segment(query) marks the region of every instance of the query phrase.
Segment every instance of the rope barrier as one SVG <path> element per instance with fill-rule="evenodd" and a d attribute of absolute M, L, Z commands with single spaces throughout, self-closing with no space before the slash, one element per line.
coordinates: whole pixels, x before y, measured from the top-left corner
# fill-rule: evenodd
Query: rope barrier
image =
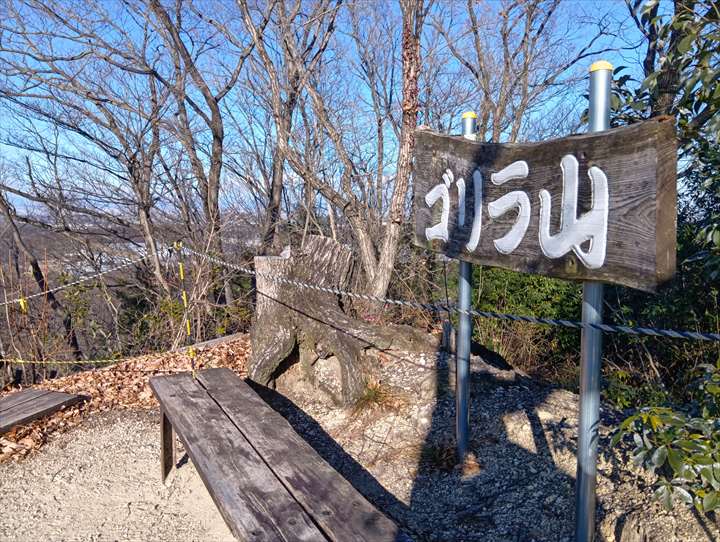
<path fill-rule="evenodd" d="M 26 296 L 21 296 L 12 300 L 0 302 L 0 307 L 10 305 L 18 304 L 22 312 L 26 313 L 28 309 L 28 301 L 32 299 L 48 295 L 50 293 L 54 293 L 83 283 L 97 278 L 104 275 L 138 264 L 146 259 L 147 255 L 142 257 L 125 263 L 107 270 L 96 273 L 79 279 L 69 283 L 65 284 L 30 295 Z"/>
<path fill-rule="evenodd" d="M 34 365 L 55 366 L 78 365 L 80 366 L 93 365 L 99 366 L 104 365 L 112 366 L 131 361 L 136 358 L 123 358 L 103 360 L 83 360 L 77 361 L 43 360 L 28 360 L 17 358 L 0 358 L 0 364 L 13 365 Z M 186 372 L 184 369 L 140 369 L 136 368 L 126 369 L 114 368 L 115 371 L 130 373 L 163 374 L 174 374 Z M 143 357 L 151 354 L 146 354 L 138 357 Z M 162 352 L 154 354 L 162 354 Z"/>
<path fill-rule="evenodd" d="M 530 323 L 537 325 L 545 325 L 575 329 L 592 328 L 608 333 L 621 333 L 639 336 L 648 336 L 678 339 L 720 342 L 720 333 L 665 329 L 651 327 L 588 323 L 563 319 L 557 319 L 475 310 L 463 310 L 454 305 L 426 303 L 382 297 L 311 284 L 297 280 L 257 273 L 254 269 L 231 263 L 211 255 L 193 250 L 178 240 L 171 248 L 181 254 L 185 252 L 220 266 L 251 276 L 258 276 L 269 280 L 303 289 L 308 289 L 373 302 L 398 306 L 404 306 L 439 313 L 449 313 L 465 314 L 481 318 Z M 0 303 L 0 307 L 17 303 L 23 312 L 27 312 L 29 300 L 65 289 L 139 263 L 146 259 L 148 255 L 144 256 L 115 267 L 42 292 Z M 187 293 L 184 287 L 184 263 L 179 261 L 179 273 L 183 285 L 181 297 L 185 311 L 185 324 L 187 339 L 191 335 Z"/>
<path fill-rule="evenodd" d="M 210 262 L 250 275 L 259 276 L 269 280 L 302 288 L 374 302 L 399 306 L 405 306 L 435 312 L 466 314 L 482 318 L 523 322 L 540 325 L 547 325 L 574 329 L 593 328 L 609 333 L 622 333 L 640 336 L 650 336 L 680 339 L 720 342 L 720 333 L 701 332 L 685 330 L 675 330 L 647 327 L 636 327 L 620 325 L 587 323 L 562 319 L 541 318 L 529 316 L 474 310 L 463 310 L 455 306 L 436 304 L 421 303 L 413 301 L 388 298 L 353 292 L 306 283 L 291 279 L 261 274 L 252 269 L 227 262 L 219 258 L 184 247 L 183 249 L 196 256 L 205 259 Z"/>
<path fill-rule="evenodd" d="M 0 363 L 19 365 L 30 365 L 34 364 L 41 365 L 99 365 L 119 363 L 133 358 L 129 358 L 90 360 L 76 360 L 72 361 L 58 360 L 29 360 L 18 358 L 0 358 Z"/>

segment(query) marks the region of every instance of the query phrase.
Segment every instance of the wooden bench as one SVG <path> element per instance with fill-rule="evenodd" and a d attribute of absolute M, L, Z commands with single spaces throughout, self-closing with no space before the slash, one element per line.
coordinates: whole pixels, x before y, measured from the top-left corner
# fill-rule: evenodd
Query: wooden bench
<path fill-rule="evenodd" d="M 268 405 L 252 388 L 229 369 L 209 369 L 198 373 L 195 379 L 189 373 L 152 377 L 150 385 L 161 406 L 161 468 L 163 481 L 175 463 L 174 432 L 178 435 L 210 494 L 231 531 L 239 540 L 268 541 L 381 541 L 394 542 L 407 539 L 394 523 L 376 509 L 344 478 L 327 463 L 296 433 L 285 419 Z"/>
<path fill-rule="evenodd" d="M 0 435 L 6 432 L 16 425 L 23 425 L 64 408 L 87 400 L 88 398 L 84 396 L 34 388 L 10 394 L 0 399 Z"/>

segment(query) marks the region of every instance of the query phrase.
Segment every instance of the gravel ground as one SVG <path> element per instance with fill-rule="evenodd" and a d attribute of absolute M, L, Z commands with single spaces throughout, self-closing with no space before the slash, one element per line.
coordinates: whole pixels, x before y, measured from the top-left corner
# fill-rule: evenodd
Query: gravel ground
<path fill-rule="evenodd" d="M 159 442 L 159 413 L 155 411 L 124 411 L 91 415 L 80 427 L 54 437 L 40 452 L 19 461 L 0 463 L 0 540 L 9 542 L 60 541 L 203 541 L 235 541 L 230 533 L 191 463 L 187 462 L 171 474 L 164 486 L 160 481 Z"/>
<path fill-rule="evenodd" d="M 318 397 L 318 388 L 299 381 L 292 368 L 278 383 L 278 393 L 267 389 L 260 392 L 329 463 L 419 542 L 570 542 L 573 538 L 577 397 L 570 392 L 541 386 L 510 370 L 500 370 L 473 358 L 471 393 L 471 449 L 474 458 L 461 469 L 453 468 L 454 378 L 445 356 L 409 356 L 386 360 L 374 392 L 361 408 L 341 409 Z M 47 446 L 25 458 L 0 464 L 0 541 L 220 541 L 233 540 L 191 463 L 186 461 L 163 485 L 159 480 L 158 411 L 123 411 L 90 415 L 78 428 L 53 436 Z M 716 518 L 702 518 L 683 508 L 667 513 L 650 500 L 652 479 L 632 467 L 615 451 L 609 451 L 607 426 L 617 421 L 611 412 L 603 412 L 600 446 L 604 454 L 599 463 L 597 542 L 720 542 L 720 530 Z"/>
<path fill-rule="evenodd" d="M 577 422 L 577 396 L 569 391 L 543 386 L 507 368 L 492 366 L 473 356 L 470 411 L 471 437 L 470 446 L 474 459 L 461 471 L 454 467 L 454 375 L 445 354 L 388 359 L 380 377 L 384 393 L 374 393 L 376 404 L 368 404 L 363 410 L 343 411 L 317 399 L 317 391 L 297 384 L 278 388 L 292 403 L 276 393 L 270 400 L 323 456 L 414 537 L 420 541 L 507 542 L 571 542 L 574 538 L 574 499 Z M 720 526 L 715 518 L 704 518 L 679 506 L 671 514 L 652 501 L 652 478 L 631 466 L 609 443 L 609 427 L 618 423 L 617 414 L 603 410 L 598 481 L 597 542 L 720 542 Z"/>

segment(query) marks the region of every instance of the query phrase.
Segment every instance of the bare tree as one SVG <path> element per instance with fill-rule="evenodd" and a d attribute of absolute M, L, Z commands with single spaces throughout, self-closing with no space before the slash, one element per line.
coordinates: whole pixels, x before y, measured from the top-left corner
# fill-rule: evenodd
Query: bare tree
<path fill-rule="evenodd" d="M 313 71 L 318 63 L 303 67 L 301 79 L 309 98 L 314 116 L 331 143 L 335 158 L 342 166 L 338 187 L 322 177 L 297 146 L 288 145 L 282 136 L 278 140 L 292 168 L 314 189 L 319 191 L 330 203 L 341 211 L 349 224 L 354 238 L 360 248 L 360 257 L 367 280 L 366 290 L 373 295 L 385 295 L 389 284 L 403 221 L 411 171 L 411 164 L 418 107 L 418 82 L 420 67 L 420 40 L 425 18 L 430 6 L 423 1 L 402 1 L 400 5 L 402 17 L 402 96 L 397 165 L 387 215 L 381 218 L 385 223 L 380 239 L 373 237 L 366 212 L 367 193 L 362 186 L 364 182 L 357 182 L 359 172 L 341 131 L 341 125 L 331 105 L 330 97 L 324 93 L 318 71 Z M 272 68 L 273 64 L 261 33 L 257 31 L 245 8 L 244 13 L 246 25 L 256 44 L 258 54 L 270 74 L 269 78 L 276 111 L 281 111 L 281 82 Z M 336 3 L 335 8 L 319 11 L 312 21 L 325 21 L 326 28 L 323 51 L 329 43 L 339 7 Z M 282 35 L 282 41 L 289 59 L 301 58 L 301 44 L 287 26 Z M 363 195 L 358 197 L 355 188 L 359 186 Z"/>
<path fill-rule="evenodd" d="M 580 48 L 569 29 L 561 26 L 563 17 L 568 27 L 576 21 L 571 17 L 564 17 L 561 0 L 505 0 L 496 3 L 483 0 L 466 0 L 463 10 L 455 2 L 433 17 L 433 27 L 444 39 L 451 54 L 472 78 L 480 92 L 475 108 L 479 111 L 478 125 L 479 133 L 489 141 L 518 141 L 529 113 L 540 103 L 546 106 L 554 100 L 566 95 L 578 78 L 571 69 L 584 59 L 608 50 L 598 45 L 607 33 L 607 26 L 601 18 L 597 30 Z"/>
<path fill-rule="evenodd" d="M 172 13 L 157 0 L 150 0 L 149 5 L 155 20 L 148 20 L 159 32 L 170 52 L 173 69 L 172 78 L 166 78 L 148 64 L 144 68 L 154 76 L 171 91 L 175 98 L 177 109 L 176 121 L 173 126 L 190 162 L 193 173 L 200 184 L 200 192 L 208 225 L 206 246 L 223 255 L 220 227 L 220 205 L 219 201 L 223 160 L 223 148 L 225 137 L 225 129 L 220 104 L 236 84 L 246 60 L 253 49 L 253 45 L 244 45 L 226 25 L 215 19 L 208 19 L 209 25 L 236 47 L 234 63 L 228 67 L 226 76 L 220 80 L 215 89 L 211 88 L 211 80 L 201 69 L 198 58 L 202 54 L 205 41 L 192 42 L 198 49 L 191 50 L 181 35 L 190 33 L 184 24 L 188 17 L 187 9 L 182 2 L 177 2 Z M 200 155 L 198 137 L 191 123 L 197 118 L 205 125 L 211 137 L 210 150 L 204 157 Z M 200 96 L 207 109 L 202 109 L 188 87 L 190 81 Z M 226 282 L 225 296 L 227 303 L 233 300 L 232 288 Z M 192 13 L 200 20 L 206 20 L 201 9 L 191 9 Z M 146 12 L 141 4 L 135 7 L 138 13 Z M 194 116 L 188 115 L 188 107 L 192 108 Z M 267 18 L 259 26 L 266 24 Z"/>
<path fill-rule="evenodd" d="M 42 269 L 36 256 L 25 242 L 14 218 L 15 212 L 4 194 L 0 191 L 0 212 L 7 222 L 15 245 L 27 260 L 30 266 L 33 278 L 41 292 L 45 292 L 45 296 L 51 308 L 61 319 L 65 333 L 66 340 L 71 350 L 74 359 L 81 360 L 83 355 L 73 323 L 72 315 L 63 306 L 51 290 L 46 276 Z"/>
<path fill-rule="evenodd" d="M 55 127 L 77 142 L 77 152 L 63 152 L 38 130 L 30 131 L 31 138 L 15 138 L 9 142 L 18 147 L 43 154 L 53 163 L 57 158 L 92 167 L 130 188 L 130 196 L 120 195 L 122 188 L 105 184 L 105 193 L 111 192 L 110 200 L 125 199 L 127 207 L 132 208 L 150 256 L 157 285 L 167 295 L 170 291 L 159 261 L 152 211 L 155 204 L 153 189 L 157 159 L 161 149 L 160 123 L 166 98 L 156 87 L 154 79 L 146 75 L 133 78 L 129 81 L 96 55 L 95 45 L 103 42 L 97 29 L 109 16 L 101 13 L 99 19 L 87 19 L 85 14 L 57 4 L 28 0 L 20 2 L 0 26 L 5 38 L 0 45 L 0 70 L 8 82 L 0 87 L 0 97 L 23 110 L 26 115 L 38 121 L 45 127 Z M 97 187 L 74 185 L 73 189 L 56 179 L 58 185 L 34 197 L 61 209 L 68 201 L 67 192 L 74 192 L 73 201 L 80 195 L 99 197 Z M 72 209 L 76 214 L 108 218 L 107 206 L 105 211 L 83 207 L 81 203 Z M 97 155 L 89 155 L 82 144 L 90 144 Z M 32 176 L 32 169 L 28 160 L 28 169 L 31 185 L 38 186 Z M 149 29 L 146 28 L 143 42 L 147 51 Z M 3 187 L 20 195 L 19 186 Z M 129 225 L 128 219 L 121 219 L 122 225 Z"/>
<path fill-rule="evenodd" d="M 315 5 L 311 14 L 303 14 L 303 2 L 299 0 L 294 2 L 280 1 L 276 3 L 276 13 L 271 26 L 275 43 L 280 45 L 275 60 L 266 43 L 269 37 L 263 34 L 263 28 L 254 21 L 246 0 L 237 0 L 247 30 L 254 41 L 258 53 L 257 80 L 270 86 L 270 107 L 275 129 L 275 144 L 272 156 L 272 166 L 265 223 L 262 228 L 260 254 L 266 253 L 273 243 L 277 233 L 287 149 L 292 128 L 293 119 L 301 92 L 309 76 L 321 60 L 331 38 L 340 4 L 339 0 L 323 0 Z M 255 81 L 253 87 L 260 91 L 260 85 Z"/>

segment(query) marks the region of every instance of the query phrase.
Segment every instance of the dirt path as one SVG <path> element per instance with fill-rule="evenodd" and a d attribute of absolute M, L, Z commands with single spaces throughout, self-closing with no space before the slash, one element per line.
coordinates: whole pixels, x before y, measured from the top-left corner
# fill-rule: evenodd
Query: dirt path
<path fill-rule="evenodd" d="M 191 463 L 187 462 L 170 475 L 165 485 L 160 482 L 158 416 L 157 411 L 125 411 L 91 415 L 80 427 L 57 436 L 39 453 L 19 462 L 10 461 L 0 464 L 0 541 L 53 541 L 208 541 L 229 542 L 234 540 Z"/>

